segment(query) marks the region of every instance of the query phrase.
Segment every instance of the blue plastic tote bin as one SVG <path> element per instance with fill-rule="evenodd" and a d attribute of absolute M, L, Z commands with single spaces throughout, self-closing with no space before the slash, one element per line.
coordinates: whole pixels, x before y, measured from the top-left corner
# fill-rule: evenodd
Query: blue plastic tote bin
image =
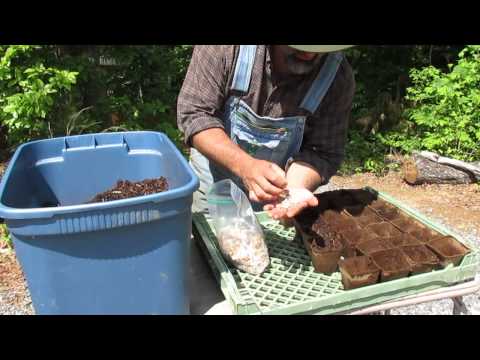
<path fill-rule="evenodd" d="M 75 136 L 30 142 L 19 147 L 11 160 L 0 185 L 0 217 L 4 218 L 12 236 L 17 256 L 25 274 L 36 314 L 189 314 L 189 298 L 188 283 L 192 196 L 200 184 L 185 159 L 165 135 L 157 132 L 124 132 Z M 84 204 L 97 194 L 112 188 L 118 180 L 138 181 L 164 176 L 169 184 L 169 190 L 162 193 L 102 203 Z"/>

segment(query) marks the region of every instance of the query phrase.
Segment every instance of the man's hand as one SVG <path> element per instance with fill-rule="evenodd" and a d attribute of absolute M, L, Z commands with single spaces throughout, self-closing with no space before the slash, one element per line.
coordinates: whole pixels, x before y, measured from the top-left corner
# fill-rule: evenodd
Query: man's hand
<path fill-rule="evenodd" d="M 227 169 L 242 179 L 249 192 L 250 200 L 258 202 L 273 202 L 277 200 L 279 194 L 283 192 L 287 184 L 285 172 L 280 167 L 273 163 L 267 161 L 255 159 L 243 150 L 229 138 L 223 129 L 217 128 L 211 128 L 198 133 L 192 137 L 192 142 L 195 148 L 210 160 Z"/>
<path fill-rule="evenodd" d="M 294 217 L 306 208 L 318 206 L 318 200 L 311 191 L 304 188 L 296 189 L 289 189 L 289 195 L 284 201 L 266 205 L 264 206 L 264 210 L 268 212 L 271 217 L 276 220 L 288 220 Z"/>
<path fill-rule="evenodd" d="M 274 202 L 278 200 L 280 194 L 284 191 L 287 184 L 285 172 L 280 167 L 273 163 L 267 161 L 251 158 L 248 160 L 243 162 L 240 168 L 239 175 L 249 192 L 249 197 L 251 201 L 262 202 Z"/>
<path fill-rule="evenodd" d="M 322 178 L 318 172 L 309 165 L 304 163 L 294 162 L 289 166 L 287 173 L 287 178 L 289 194 L 290 196 L 284 202 L 280 203 L 277 201 L 272 202 L 264 207 L 264 210 L 268 212 L 272 218 L 279 220 L 289 221 L 303 210 L 306 208 L 318 206 L 318 200 L 313 193 L 322 182 Z"/>

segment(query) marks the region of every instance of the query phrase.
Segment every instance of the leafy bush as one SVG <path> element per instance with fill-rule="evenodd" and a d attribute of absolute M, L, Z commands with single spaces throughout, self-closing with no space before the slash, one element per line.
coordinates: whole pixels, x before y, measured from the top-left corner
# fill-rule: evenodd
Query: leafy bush
<path fill-rule="evenodd" d="M 390 134 L 386 137 L 386 143 L 408 152 L 414 149 L 434 151 L 442 155 L 468 161 L 480 160 L 480 45 L 470 45 L 460 52 L 458 64 L 450 66 L 451 71 L 443 72 L 431 66 L 419 70 L 413 69 L 410 74 L 414 85 L 407 90 L 407 99 L 412 102 L 411 108 L 407 110 L 408 121 L 402 133 Z"/>
<path fill-rule="evenodd" d="M 6 224 L 0 224 L 0 249 L 4 248 L 5 247 L 9 249 L 12 249 L 13 247 L 12 239 L 11 238 L 8 230 Z"/>
<path fill-rule="evenodd" d="M 349 132 L 346 148 L 346 156 L 339 173 L 343 175 L 349 175 L 353 173 L 370 172 L 380 175 L 385 173 L 389 168 L 385 163 L 384 158 L 388 148 L 383 143 L 378 135 L 371 134 L 366 135 L 354 129 Z"/>
<path fill-rule="evenodd" d="M 180 147 L 182 147 L 182 137 L 176 126 L 176 100 L 189 62 L 192 46 L 56 46 L 9 45 L 0 47 L 0 123 L 8 146 L 12 148 L 23 142 L 39 138 L 79 134 L 87 132 L 133 130 L 146 130 L 163 131 Z"/>
<path fill-rule="evenodd" d="M 46 65 L 35 55 L 41 47 L 26 45 L 15 45 L 13 46 L 0 46 L 0 116 L 2 120 L 2 125 L 6 128 L 9 145 L 17 144 L 39 136 L 45 136 L 49 130 L 48 117 L 58 103 L 62 102 L 62 98 L 69 92 L 76 81 L 77 72 L 70 71 Z"/>

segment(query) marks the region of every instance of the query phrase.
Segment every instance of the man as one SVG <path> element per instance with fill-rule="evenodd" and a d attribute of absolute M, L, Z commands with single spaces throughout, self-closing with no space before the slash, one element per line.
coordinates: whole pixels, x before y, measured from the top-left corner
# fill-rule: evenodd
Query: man
<path fill-rule="evenodd" d="M 215 45 L 217 46 L 195 46 L 187 74 L 178 99 L 178 125 L 185 136 L 186 143 L 192 147 L 190 163 L 200 179 L 200 190 L 194 194 L 193 211 L 207 212 L 206 194 L 211 184 L 229 177 L 248 194 L 255 210 L 266 209 L 275 219 L 289 219 L 305 208 L 319 204 L 312 192 L 320 186 L 326 184 L 338 169 L 344 157 L 345 142 L 355 85 L 352 69 L 340 51 L 350 45 Z M 300 199 L 287 210 L 277 204 L 286 190 L 300 194 Z"/>

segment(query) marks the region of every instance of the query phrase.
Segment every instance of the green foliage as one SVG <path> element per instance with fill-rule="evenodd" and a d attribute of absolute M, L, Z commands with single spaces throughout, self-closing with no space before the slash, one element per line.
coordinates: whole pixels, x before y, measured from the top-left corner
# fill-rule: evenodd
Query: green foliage
<path fill-rule="evenodd" d="M 357 118 L 366 115 L 379 105 L 377 100 L 388 95 L 393 101 L 402 102 L 406 89 L 410 83 L 408 77 L 410 69 L 432 65 L 441 69 L 447 69 L 447 65 L 455 58 L 462 47 L 447 45 L 405 45 L 401 46 L 381 45 L 372 45 L 355 47 L 346 51 L 347 57 L 353 68 L 357 84 L 352 110 L 353 118 Z"/>
<path fill-rule="evenodd" d="M 75 83 L 78 73 L 54 67 L 47 66 L 35 56 L 40 47 L 34 46 L 14 45 L 16 46 L 0 46 L 0 116 L 2 120 L 2 125 L 6 127 L 8 138 L 10 144 L 17 144 L 39 136 L 45 135 L 48 130 L 47 116 L 54 108 L 54 104 L 60 102 L 62 97 L 69 91 Z"/>
<path fill-rule="evenodd" d="M 384 161 L 384 157 L 387 151 L 386 147 L 378 136 L 372 134 L 366 135 L 356 130 L 350 130 L 346 147 L 346 157 L 339 172 L 340 174 L 347 175 L 355 173 L 370 172 L 379 175 L 384 174 L 389 168 Z"/>
<path fill-rule="evenodd" d="M 455 133 L 460 134 L 456 144 L 457 147 L 461 138 L 464 144 L 472 145 L 472 137 L 459 130 L 472 129 L 472 121 L 465 121 L 466 114 L 474 114 L 464 108 L 460 109 L 450 101 L 441 100 L 438 96 L 441 92 L 435 92 L 435 101 L 427 100 L 429 91 L 436 86 L 451 86 L 455 90 L 454 84 L 432 85 L 435 79 L 446 76 L 450 68 L 449 64 L 460 58 L 460 64 L 465 53 L 458 54 L 465 46 L 435 45 L 385 46 L 359 46 L 348 51 L 347 56 L 354 70 L 357 86 L 352 109 L 351 127 L 347 149 L 346 160 L 340 172 L 347 173 L 369 171 L 380 175 L 393 166 L 385 164 L 384 159 L 387 154 L 394 152 L 409 153 L 413 150 L 426 149 L 438 151 L 441 147 L 437 143 L 444 143 Z M 433 106 L 434 103 L 442 104 L 443 109 L 437 108 L 437 114 L 443 113 L 456 107 L 458 113 L 463 113 L 463 119 L 458 119 L 456 128 L 452 128 L 453 117 L 443 117 L 443 121 L 451 130 L 437 131 L 438 125 L 432 121 L 432 109 L 424 105 Z M 475 101 L 466 100 L 465 92 L 459 92 L 457 88 L 458 102 L 475 105 Z M 464 76 L 473 69 L 458 72 L 458 78 L 468 82 Z M 425 122 L 432 125 L 427 130 Z M 445 155 L 452 155 L 452 152 L 444 152 Z"/>
<path fill-rule="evenodd" d="M 414 85 L 408 89 L 407 97 L 412 103 L 412 108 L 407 111 L 407 115 L 411 123 L 410 130 L 404 134 L 410 136 L 415 135 L 416 139 L 415 145 L 420 149 L 434 151 L 443 155 L 467 161 L 472 161 L 480 159 L 480 101 L 480 45 L 470 45 L 460 52 L 458 64 L 450 66 L 451 71 L 443 72 L 431 66 L 419 70 L 413 69 L 410 74 Z M 398 144 L 405 150 L 410 150 L 412 143 L 402 144 L 407 136 L 397 138 Z"/>
<path fill-rule="evenodd" d="M 187 69 L 193 46 L 46 46 L 12 45 L 0 47 L 0 120 L 4 137 L 12 148 L 23 142 L 39 138 L 79 134 L 87 132 L 133 130 L 152 130 L 165 132 L 179 147 L 183 146 L 181 133 L 176 127 L 176 100 Z"/>
<path fill-rule="evenodd" d="M 0 223 L 0 248 L 2 248 L 2 246 L 6 246 L 9 249 L 13 249 L 13 243 L 10 234 L 6 225 L 7 224 L 2 223 L 1 225 Z"/>
<path fill-rule="evenodd" d="M 32 139 L 104 131 L 151 130 L 164 132 L 184 151 L 182 135 L 176 126 L 176 102 L 190 59 L 193 47 L 189 45 L 165 46 L 122 46 L 0 45 L 0 148 L 8 147 L 12 149 L 21 143 Z M 359 46 L 347 51 L 347 56 L 354 69 L 357 85 L 352 112 L 352 127 L 348 137 L 345 162 L 340 172 L 347 173 L 367 171 L 382 174 L 390 168 L 384 161 L 385 155 L 393 151 L 409 152 L 419 149 L 433 150 L 444 155 L 469 161 L 480 159 L 480 131 L 479 118 L 480 93 L 479 46 L 473 46 L 454 46 L 420 45 L 384 46 Z"/>

